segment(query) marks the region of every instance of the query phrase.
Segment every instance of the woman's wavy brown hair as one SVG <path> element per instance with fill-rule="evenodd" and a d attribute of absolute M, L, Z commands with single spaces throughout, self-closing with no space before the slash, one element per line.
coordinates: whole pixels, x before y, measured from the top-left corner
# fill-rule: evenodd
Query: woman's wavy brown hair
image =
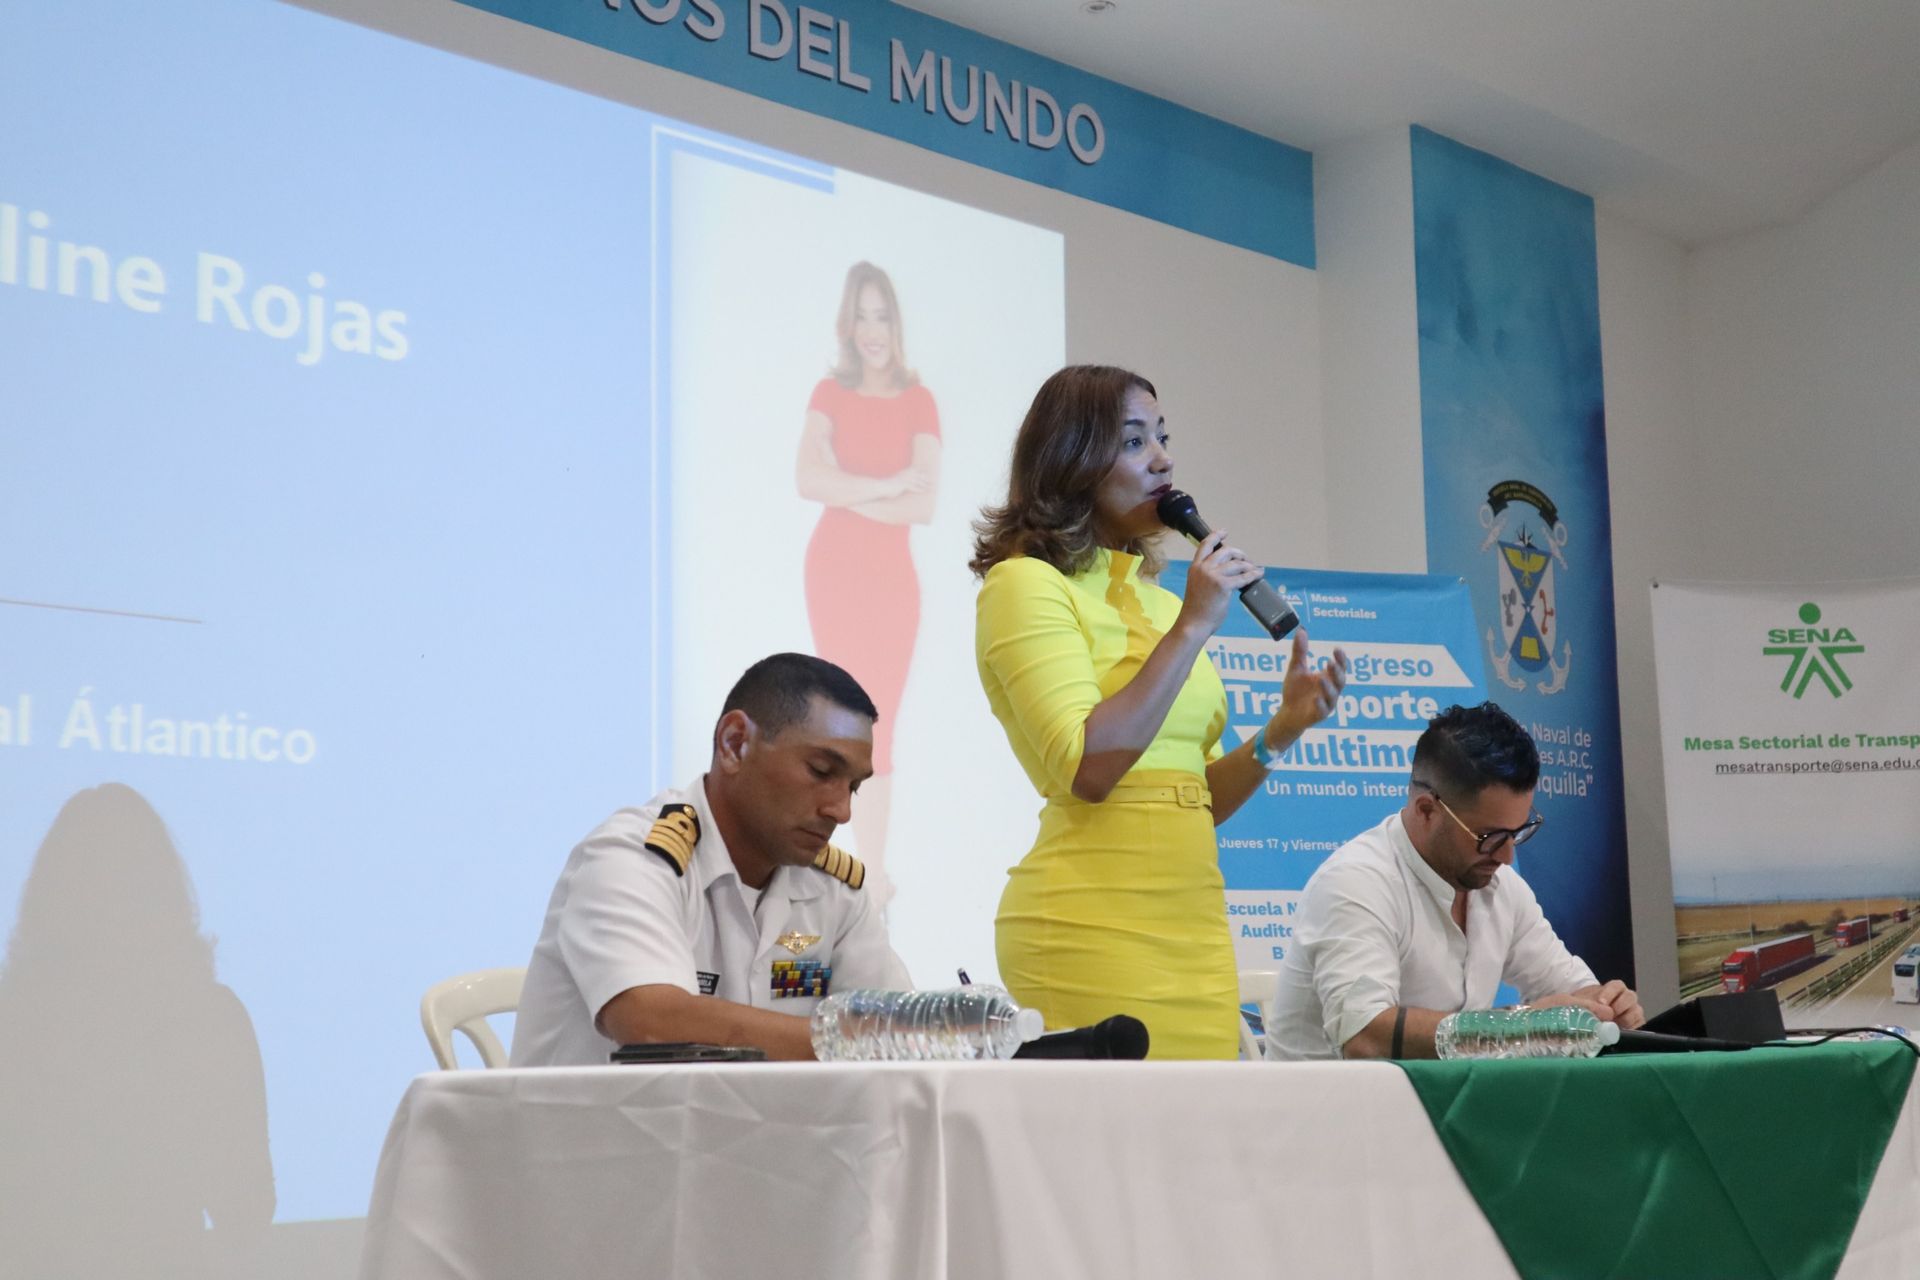
<path fill-rule="evenodd" d="M 1004 504 L 984 508 L 973 526 L 976 537 L 970 568 L 979 577 L 1000 561 L 1019 555 L 1041 559 L 1071 577 L 1093 562 L 1099 547 L 1094 522 L 1094 492 L 1119 455 L 1127 392 L 1135 387 L 1157 397 L 1153 384 L 1138 374 L 1114 366 L 1076 365 L 1056 371 L 1039 389 L 1016 436 L 1011 460 L 1008 497 Z M 1161 564 L 1148 541 L 1135 539 L 1120 549 L 1144 557 L 1143 573 L 1157 572 Z"/>
<path fill-rule="evenodd" d="M 903 327 L 897 295 L 887 271 L 865 260 L 852 264 L 847 273 L 835 328 L 838 347 L 837 360 L 829 372 L 843 386 L 856 389 L 864 378 L 864 363 L 854 344 L 854 331 L 858 313 L 858 300 L 863 289 L 870 284 L 878 291 L 888 312 L 892 354 L 889 376 L 896 389 L 903 390 L 918 383 L 918 374 L 905 364 Z"/>

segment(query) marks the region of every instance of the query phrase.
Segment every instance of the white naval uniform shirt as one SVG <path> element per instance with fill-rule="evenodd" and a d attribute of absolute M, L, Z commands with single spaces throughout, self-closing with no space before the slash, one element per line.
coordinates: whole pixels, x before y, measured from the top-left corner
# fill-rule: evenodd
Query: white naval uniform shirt
<path fill-rule="evenodd" d="M 870 895 L 810 866 L 779 866 L 753 907 L 708 807 L 703 779 L 687 788 L 664 791 L 643 807 L 618 810 L 573 850 L 550 899 L 542 932 L 531 957 L 516 1018 L 510 1059 L 513 1066 L 605 1065 L 616 1044 L 600 1034 L 593 1021 L 609 1000 L 635 986 L 665 984 L 751 1006 L 807 1016 L 818 999 L 772 995 L 771 963 L 778 959 L 821 962 L 831 967 L 829 992 L 860 987 L 905 989 L 911 985 L 905 968 L 894 954 Z M 698 816 L 700 837 L 685 875 L 644 844 L 663 805 L 690 803 Z M 778 942 L 785 936 L 799 946 L 798 952 Z"/>
<path fill-rule="evenodd" d="M 1446 1011 L 1490 1008 L 1502 981 L 1517 987 L 1523 1002 L 1596 984 L 1590 968 L 1566 949 L 1545 918 L 1532 891 L 1510 866 L 1501 869 L 1487 887 L 1469 893 L 1465 934 L 1450 916 L 1456 890 L 1420 858 L 1397 813 L 1335 851 L 1310 879 L 1304 891 L 1292 941 L 1279 972 L 1277 997 L 1267 1024 L 1267 1057 L 1289 1060 L 1338 1058 L 1341 1047 L 1385 1009 L 1400 1006 Z"/>

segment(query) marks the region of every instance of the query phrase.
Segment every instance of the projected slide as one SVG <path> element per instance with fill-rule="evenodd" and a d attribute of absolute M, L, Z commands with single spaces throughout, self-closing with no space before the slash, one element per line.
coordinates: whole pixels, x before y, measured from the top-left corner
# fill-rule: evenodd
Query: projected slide
<path fill-rule="evenodd" d="M 0 1061 L 8 1151 L 0 1194 L 0 1253 L 86 1261 L 97 1274 L 151 1273 L 218 1238 L 237 1257 L 266 1223 L 362 1215 L 382 1134 L 407 1078 L 432 1066 L 416 1014 L 425 987 L 465 969 L 524 963 L 567 848 L 611 810 L 700 772 L 719 695 L 747 661 L 780 647 L 825 652 L 877 687 L 892 760 L 844 838 L 881 865 L 899 950 L 923 983 L 990 968 L 992 901 L 1030 836 L 1033 810 L 958 794 L 942 768 L 963 757 L 1009 771 L 972 673 L 967 521 L 998 486 L 1026 398 L 1063 356 L 1062 244 L 1056 235 L 277 4 L 188 0 L 113 10 L 29 2 L 0 14 L 0 111 L 35 126 L 0 131 L 0 936 Z M 130 1228 L 88 1243 L 47 1226 L 85 1197 Z M 861 480 L 857 502 L 817 481 L 825 473 Z"/>
<path fill-rule="evenodd" d="M 855 801 L 853 824 L 835 838 L 866 860 L 887 907 L 896 947 L 921 985 L 951 985 L 956 967 L 993 972 L 992 918 L 1005 875 L 1031 842 L 1037 804 L 986 708 L 974 666 L 970 524 L 984 503 L 1003 499 L 1012 438 L 1036 387 L 1063 362 L 1062 242 L 1057 235 L 844 172 L 830 175 L 754 161 L 723 146 L 678 141 L 663 129 L 656 136 L 673 147 L 658 176 L 669 196 L 665 279 L 672 301 L 670 380 L 659 390 L 670 405 L 673 493 L 703 496 L 674 506 L 670 530 L 674 685 L 673 776 L 692 779 L 704 767 L 714 709 L 741 668 L 770 649 L 814 651 L 850 669 L 877 702 L 875 774 Z"/>

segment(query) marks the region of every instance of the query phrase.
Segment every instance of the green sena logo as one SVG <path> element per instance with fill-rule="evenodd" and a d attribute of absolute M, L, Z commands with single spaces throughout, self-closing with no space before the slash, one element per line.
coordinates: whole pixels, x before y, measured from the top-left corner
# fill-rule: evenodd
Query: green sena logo
<path fill-rule="evenodd" d="M 1802 626 L 1770 629 L 1767 634 L 1769 643 L 1763 648 L 1763 655 L 1789 657 L 1789 664 L 1779 688 L 1797 700 L 1802 697 L 1814 679 L 1818 678 L 1836 700 L 1854 687 L 1839 658 L 1865 652 L 1865 647 L 1850 629 L 1843 627 L 1821 627 L 1822 610 L 1816 603 L 1808 602 L 1799 607 L 1798 616 Z"/>

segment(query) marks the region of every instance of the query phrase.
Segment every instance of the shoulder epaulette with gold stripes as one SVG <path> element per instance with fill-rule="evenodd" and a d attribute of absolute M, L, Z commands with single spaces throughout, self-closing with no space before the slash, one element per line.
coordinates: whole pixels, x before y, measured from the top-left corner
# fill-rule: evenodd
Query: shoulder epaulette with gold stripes
<path fill-rule="evenodd" d="M 828 844 L 814 860 L 812 866 L 845 883 L 851 888 L 857 890 L 863 886 L 865 875 L 864 866 L 858 859 L 835 846 Z"/>
<path fill-rule="evenodd" d="M 697 812 L 691 804 L 669 803 L 662 807 L 646 838 L 645 847 L 665 859 L 679 876 L 684 876 L 701 834 Z"/>

